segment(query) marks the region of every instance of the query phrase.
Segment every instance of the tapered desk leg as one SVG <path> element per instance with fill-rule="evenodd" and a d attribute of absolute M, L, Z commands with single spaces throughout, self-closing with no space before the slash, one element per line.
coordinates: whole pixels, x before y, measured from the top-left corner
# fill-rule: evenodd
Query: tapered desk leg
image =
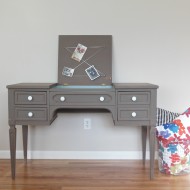
<path fill-rule="evenodd" d="M 153 179 L 154 177 L 154 169 L 155 153 L 155 134 L 156 136 L 155 131 L 155 126 L 151 126 L 149 129 L 149 135 L 150 143 L 149 141 L 150 149 L 150 179 Z"/>
<path fill-rule="evenodd" d="M 142 153 L 143 163 L 145 166 L 146 154 L 146 148 L 147 134 L 147 126 L 142 126 Z"/>
<path fill-rule="evenodd" d="M 27 162 L 27 151 L 28 137 L 28 125 L 23 125 L 22 128 L 23 140 L 23 144 L 24 156 L 24 160 L 26 164 Z"/>
<path fill-rule="evenodd" d="M 15 179 L 16 161 L 16 130 L 15 125 L 10 125 L 9 134 L 10 144 L 10 148 L 11 164 L 11 169 L 12 179 Z"/>

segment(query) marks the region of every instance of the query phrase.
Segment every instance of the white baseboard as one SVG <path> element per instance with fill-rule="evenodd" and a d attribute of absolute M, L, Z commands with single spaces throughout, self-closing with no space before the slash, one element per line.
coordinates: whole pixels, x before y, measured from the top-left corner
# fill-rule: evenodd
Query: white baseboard
<path fill-rule="evenodd" d="M 28 159 L 142 159 L 142 152 L 140 151 L 28 151 Z M 8 151 L 0 151 L 0 159 L 9 159 L 10 157 L 10 152 Z M 23 157 L 23 151 L 17 151 L 16 154 L 16 158 L 18 159 L 22 159 Z M 147 155 L 146 158 L 149 159 L 149 151 L 147 151 L 146 154 Z"/>

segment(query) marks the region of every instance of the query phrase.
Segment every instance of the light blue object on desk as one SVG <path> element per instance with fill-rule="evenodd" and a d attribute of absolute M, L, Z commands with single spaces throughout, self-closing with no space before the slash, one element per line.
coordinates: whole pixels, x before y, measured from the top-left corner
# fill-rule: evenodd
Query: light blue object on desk
<path fill-rule="evenodd" d="M 110 85 L 104 86 L 96 85 L 98 86 L 94 85 L 90 86 L 84 85 L 70 85 L 66 86 L 62 85 L 59 85 L 55 86 L 55 88 L 62 89 L 110 89 L 114 87 Z"/>

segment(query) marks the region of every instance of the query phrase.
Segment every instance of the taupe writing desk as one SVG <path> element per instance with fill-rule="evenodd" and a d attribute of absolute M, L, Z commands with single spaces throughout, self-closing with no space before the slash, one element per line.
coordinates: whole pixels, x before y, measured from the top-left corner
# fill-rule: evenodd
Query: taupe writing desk
<path fill-rule="evenodd" d="M 50 125 L 56 117 L 59 110 L 77 109 L 79 110 L 83 109 L 107 110 L 111 113 L 114 125 L 135 126 L 142 126 L 142 138 L 143 164 L 145 160 L 146 145 L 147 131 L 150 138 L 150 179 L 153 179 L 154 175 L 154 164 L 155 142 L 156 109 L 157 95 L 157 90 L 158 86 L 156 85 L 145 83 L 115 83 L 110 86 L 62 86 L 55 83 L 19 83 L 21 84 L 8 85 L 9 117 L 9 122 L 10 128 L 9 132 L 10 136 L 11 170 L 12 174 L 12 179 L 15 179 L 16 145 L 16 125 L 22 125 L 23 133 L 24 159 L 27 160 L 27 147 L 28 125 Z"/>

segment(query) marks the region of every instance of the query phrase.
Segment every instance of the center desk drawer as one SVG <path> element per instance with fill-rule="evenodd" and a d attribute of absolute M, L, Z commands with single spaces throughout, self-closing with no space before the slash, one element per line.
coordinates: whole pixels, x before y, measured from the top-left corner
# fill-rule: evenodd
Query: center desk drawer
<path fill-rule="evenodd" d="M 127 104 L 129 105 L 144 104 L 150 104 L 150 93 L 148 92 L 118 92 L 118 104 L 121 105 Z"/>
<path fill-rule="evenodd" d="M 28 104 L 33 105 L 31 104 L 36 105 L 43 105 L 47 104 L 47 96 L 46 92 L 34 92 L 16 91 L 15 94 L 15 104 L 18 105 Z"/>
<path fill-rule="evenodd" d="M 114 92 L 110 92 L 94 93 L 79 93 L 75 94 L 69 93 L 65 93 L 51 92 L 50 95 L 50 105 L 73 105 L 71 106 L 78 105 L 115 105 L 115 94 Z"/>
<path fill-rule="evenodd" d="M 15 108 L 15 119 L 18 120 L 22 121 L 25 120 L 32 121 L 30 120 L 41 121 L 46 121 L 47 119 L 47 109 L 45 108 Z"/>

